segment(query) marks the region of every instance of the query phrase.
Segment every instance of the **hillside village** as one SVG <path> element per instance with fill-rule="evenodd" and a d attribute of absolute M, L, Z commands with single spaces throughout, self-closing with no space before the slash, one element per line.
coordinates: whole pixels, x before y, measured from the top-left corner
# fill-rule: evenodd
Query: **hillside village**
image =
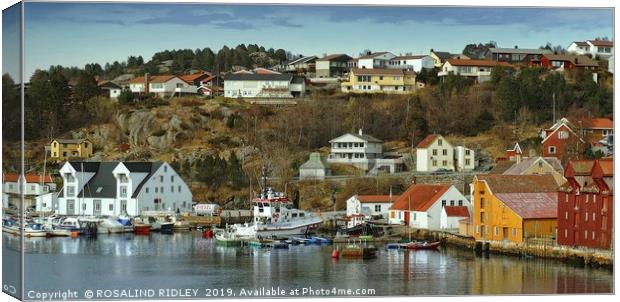
<path fill-rule="evenodd" d="M 384 219 L 386 223 L 424 229 L 444 229 L 479 239 L 523 243 L 529 236 L 556 238 L 561 244 L 609 248 L 611 240 L 611 209 L 613 202 L 613 41 L 596 39 L 572 42 L 561 53 L 548 48 L 486 47 L 483 52 L 454 54 L 432 49 L 426 54 L 397 54 L 386 51 L 365 51 L 359 54 L 293 55 L 256 46 L 244 64 L 200 64 L 202 51 L 196 51 L 192 60 L 178 59 L 182 52 L 159 53 L 149 62 L 134 58 L 121 75 L 112 64 L 103 68 L 94 63 L 79 71 L 58 67 L 37 71 L 26 85 L 26 105 L 34 108 L 26 115 L 26 183 L 33 186 L 26 203 L 31 211 L 41 212 L 139 215 L 140 210 L 167 209 L 190 212 L 194 203 L 216 203 L 229 209 L 248 208 L 250 199 L 261 191 L 261 170 L 268 166 L 271 184 L 300 202 L 302 208 L 315 211 L 345 210 L 348 216 L 362 215 L 366 219 Z M 15 206 L 18 148 L 10 109 L 3 129 L 9 129 L 3 140 L 4 207 Z M 127 187 L 123 197 L 106 195 L 106 182 L 126 180 L 127 175 L 141 175 L 139 186 Z M 92 202 L 80 209 L 73 199 L 88 187 L 95 191 L 87 193 Z M 16 84 L 5 74 L 2 87 L 13 91 Z M 2 104 L 15 104 L 15 94 L 6 93 Z M 603 202 L 596 206 L 585 205 L 590 197 Z M 584 209 L 583 213 L 563 203 L 568 201 Z M 588 217 L 580 230 L 571 226 Z M 93 176 L 85 182 L 75 174 Z"/>

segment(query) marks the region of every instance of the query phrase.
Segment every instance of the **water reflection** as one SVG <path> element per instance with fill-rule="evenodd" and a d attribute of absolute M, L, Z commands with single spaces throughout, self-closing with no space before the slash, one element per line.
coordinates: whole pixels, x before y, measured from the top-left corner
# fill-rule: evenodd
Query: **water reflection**
<path fill-rule="evenodd" d="M 613 274 L 608 270 L 584 268 L 549 260 L 531 259 L 492 255 L 488 258 L 477 257 L 470 251 L 449 248 L 439 251 L 404 251 L 379 249 L 375 260 L 340 259 L 334 262 L 331 257 L 333 246 L 292 246 L 288 249 L 279 250 L 217 246 L 212 239 L 203 239 L 199 233 L 177 233 L 172 235 L 152 234 L 148 236 L 136 236 L 132 234 L 102 235 L 96 239 L 76 238 L 32 238 L 24 241 L 25 257 L 26 288 L 40 290 L 62 289 L 70 287 L 76 289 L 99 288 L 166 288 L 175 287 L 198 288 L 213 287 L 235 288 L 276 287 L 291 289 L 311 286 L 315 288 L 374 288 L 378 295 L 439 295 L 484 294 L 607 293 L 613 292 Z M 3 234 L 5 251 L 15 251 L 19 246 L 19 238 Z"/>

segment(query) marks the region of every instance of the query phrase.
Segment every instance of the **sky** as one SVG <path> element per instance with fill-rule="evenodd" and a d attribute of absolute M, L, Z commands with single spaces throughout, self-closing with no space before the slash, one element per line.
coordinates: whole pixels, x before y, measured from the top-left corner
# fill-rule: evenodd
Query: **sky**
<path fill-rule="evenodd" d="M 536 48 L 549 42 L 566 47 L 573 41 L 605 36 L 613 38 L 613 9 L 557 8 L 425 7 L 293 5 L 152 4 L 126 3 L 42 3 L 25 3 L 25 73 L 28 78 L 37 68 L 46 69 L 52 65 L 75 66 L 82 67 L 86 64 L 124 61 L 130 55 L 142 55 L 147 61 L 158 50 L 186 48 L 192 49 L 208 47 L 216 51 L 224 45 L 233 46 L 243 43 L 285 49 L 295 54 L 320 56 L 333 53 L 347 53 L 356 57 L 363 49 L 396 53 L 428 54 L 430 49 L 460 53 L 466 44 L 493 41 L 500 47 Z M 3 35 L 11 34 L 10 21 L 17 22 L 18 18 L 6 18 L 12 14 L 6 9 L 3 13 Z M 3 56 L 4 72 L 16 73 L 17 64 L 8 64 Z M 3 43 L 3 51 L 9 55 L 13 52 L 12 43 Z"/>

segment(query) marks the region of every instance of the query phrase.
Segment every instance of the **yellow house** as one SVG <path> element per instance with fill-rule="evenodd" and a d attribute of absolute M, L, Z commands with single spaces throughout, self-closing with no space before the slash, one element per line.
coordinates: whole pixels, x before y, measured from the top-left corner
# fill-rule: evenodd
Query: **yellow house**
<path fill-rule="evenodd" d="M 473 212 L 473 235 L 476 240 L 491 241 L 505 241 L 515 243 L 521 243 L 530 238 L 554 238 L 557 227 L 557 193 L 558 185 L 552 175 L 512 175 L 489 174 L 475 176 L 472 184 Z"/>
<path fill-rule="evenodd" d="M 361 93 L 408 93 L 416 89 L 416 73 L 413 71 L 405 71 L 398 69 L 378 69 L 354 68 L 349 73 L 349 81 L 341 83 L 342 91 L 344 92 Z"/>
<path fill-rule="evenodd" d="M 93 144 L 87 139 L 55 139 L 50 143 L 51 151 L 51 158 L 55 159 L 64 160 L 75 158 L 88 158 L 92 156 L 93 152 Z"/>

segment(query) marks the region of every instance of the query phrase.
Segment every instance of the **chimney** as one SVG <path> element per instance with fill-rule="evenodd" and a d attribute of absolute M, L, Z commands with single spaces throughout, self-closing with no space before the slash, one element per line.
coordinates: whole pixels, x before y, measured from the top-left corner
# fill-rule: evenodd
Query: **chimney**
<path fill-rule="evenodd" d="M 518 45 L 515 45 L 514 48 L 517 49 L 518 49 Z"/>
<path fill-rule="evenodd" d="M 372 51 L 368 50 L 370 51 L 367 51 L 366 55 L 371 55 L 372 53 Z"/>
<path fill-rule="evenodd" d="M 431 47 L 430 52 L 434 52 L 434 49 L 432 48 Z"/>
<path fill-rule="evenodd" d="M 359 128 L 358 133 L 359 135 L 363 135 L 363 132 L 361 128 Z"/>
<path fill-rule="evenodd" d="M 149 73 L 145 73 L 145 88 L 144 90 L 146 95 L 150 94 L 149 93 Z"/>

